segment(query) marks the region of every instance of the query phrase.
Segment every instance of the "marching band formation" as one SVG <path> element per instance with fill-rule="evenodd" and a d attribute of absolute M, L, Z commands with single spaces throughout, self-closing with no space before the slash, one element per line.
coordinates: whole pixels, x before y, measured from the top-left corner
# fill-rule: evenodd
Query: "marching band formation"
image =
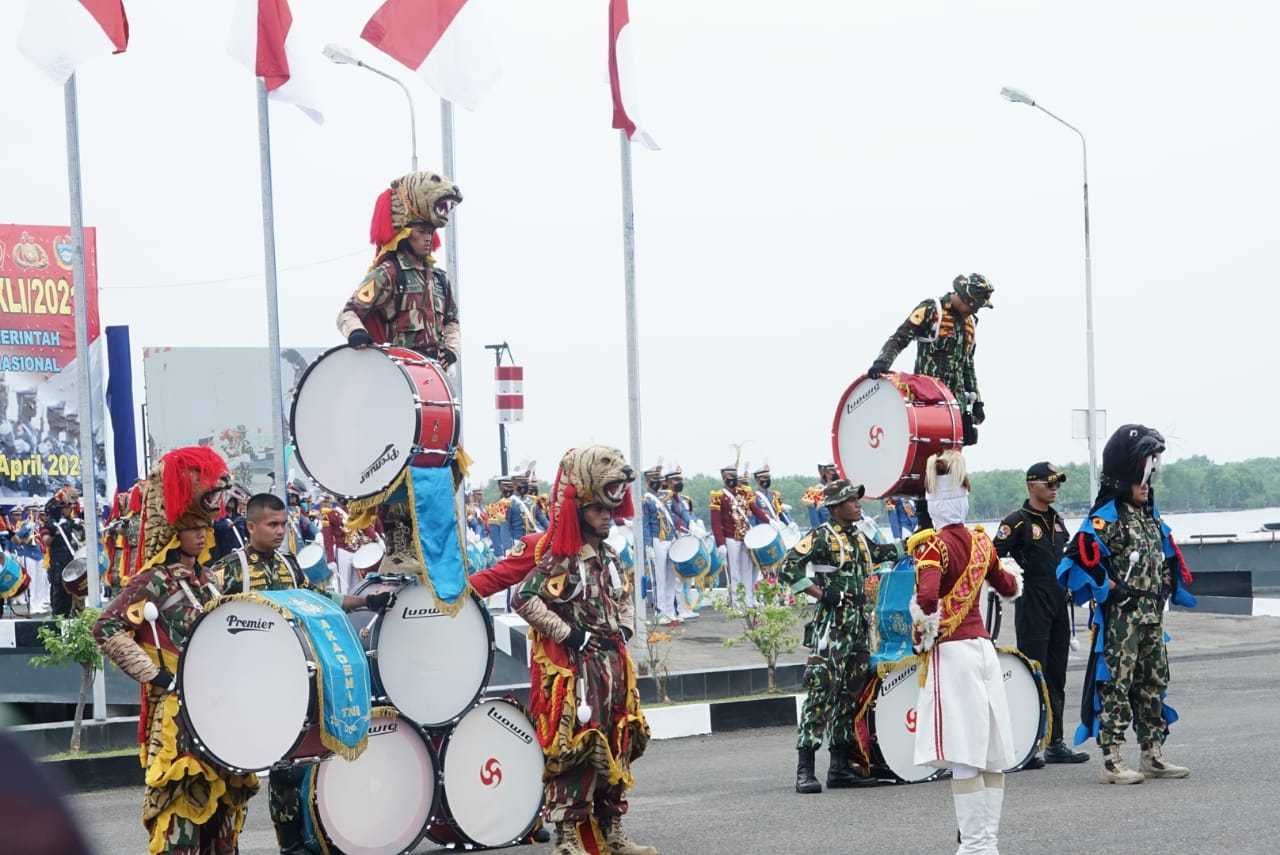
<path fill-rule="evenodd" d="M 1004 520 L 995 539 L 966 524 L 970 483 L 962 452 L 987 417 L 973 365 L 978 310 L 991 307 L 992 286 L 981 274 L 959 275 L 946 295 L 921 301 L 839 400 L 831 432 L 834 456 L 802 498 L 803 528 L 772 486 L 770 469 L 727 464 L 700 520 L 677 465 L 645 469 L 639 520 L 630 495 L 637 473 L 616 448 L 594 444 L 568 449 L 544 492 L 532 470 L 500 478 L 494 503 L 466 484 L 471 460 L 458 444 L 461 410 L 449 383 L 460 348 L 459 318 L 449 281 L 431 256 L 462 192 L 444 175 L 418 171 L 396 179 L 376 201 L 371 231 L 375 260 L 336 320 L 346 343 L 319 356 L 298 383 L 289 418 L 297 458 L 321 493 L 290 484 L 286 502 L 271 494 L 236 495 L 227 461 L 207 446 L 172 450 L 108 508 L 101 571 L 111 596 L 94 630 L 105 655 L 142 686 L 143 819 L 153 853 L 235 852 L 248 803 L 267 771 L 270 813 L 282 852 L 406 853 L 422 839 L 462 848 L 492 848 L 548 838 L 539 822 L 553 825 L 556 855 L 657 855 L 622 831 L 633 766 L 650 740 L 627 645 L 636 632 L 634 585 L 643 584 L 661 623 L 693 620 L 705 591 L 721 586 L 737 609 L 755 609 L 762 575 L 814 608 L 805 630 L 807 694 L 798 731 L 797 793 L 820 793 L 814 753 L 825 742 L 830 750 L 828 789 L 950 777 L 961 852 L 996 852 L 1006 771 L 1088 759 L 1062 743 L 1067 598 L 1092 605 L 1086 715 L 1074 741 L 1096 738 L 1104 753 L 1100 781 L 1125 784 L 1190 774 L 1163 757 L 1161 746 L 1172 722 L 1161 617 L 1167 599 L 1192 606 L 1186 569 L 1152 498 L 1164 438 L 1141 424 L 1120 427 L 1103 452 L 1102 491 L 1078 534 L 1071 538 L 1050 504 L 1064 476 L 1046 462 L 1028 470 L 1028 504 Z M 42 508 L 17 509 L 0 529 L 7 546 L 0 596 L 63 616 L 82 606 L 87 589 L 76 491 L 64 487 Z M 485 696 L 495 648 L 489 603 L 512 610 L 529 624 L 530 699 Z M 993 647 L 986 590 L 1018 602 L 1018 650 Z M 1119 752 L 1131 720 L 1143 747 L 1139 772 L 1128 768 Z M 867 496 L 886 500 L 892 538 L 862 516 Z M 913 374 L 891 371 L 893 359 L 913 340 L 919 346 Z M 334 412 L 332 389 L 343 388 L 347 406 Z"/>

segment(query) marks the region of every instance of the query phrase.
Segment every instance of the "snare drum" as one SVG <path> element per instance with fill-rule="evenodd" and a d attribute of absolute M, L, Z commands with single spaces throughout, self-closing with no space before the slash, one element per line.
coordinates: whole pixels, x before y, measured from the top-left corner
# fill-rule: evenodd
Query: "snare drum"
<path fill-rule="evenodd" d="M 261 771 L 274 765 L 316 761 L 332 753 L 321 744 L 317 712 L 320 687 L 314 643 L 303 625 L 285 617 L 256 592 L 220 602 L 196 619 L 178 662 L 177 687 L 182 717 L 202 754 L 235 772 Z M 310 606 L 341 619 L 342 613 L 328 598 L 308 590 L 290 592 L 310 600 Z M 366 665 L 357 662 L 354 679 L 369 680 Z"/>
<path fill-rule="evenodd" d="M 668 556 L 677 574 L 686 579 L 693 579 L 704 576 L 712 570 L 714 550 L 709 550 L 703 540 L 692 534 L 685 534 L 675 539 L 669 549 Z"/>
<path fill-rule="evenodd" d="M 910 783 L 929 781 L 940 775 L 942 770 L 914 763 L 915 739 L 917 727 L 918 663 L 893 670 L 873 683 L 874 697 L 866 713 L 866 726 L 870 736 L 872 760 L 899 781 Z"/>
<path fill-rule="evenodd" d="M 304 373 L 291 406 L 290 426 L 299 462 L 323 489 L 347 499 L 370 497 L 387 489 L 406 466 L 439 467 L 450 464 L 460 432 L 460 409 L 441 365 L 405 347 L 371 346 L 359 349 L 343 345 L 323 353 Z"/>
<path fill-rule="evenodd" d="M 378 571 L 386 552 L 385 545 L 377 540 L 362 545 L 353 553 L 351 561 L 352 567 L 358 574 L 361 580 L 369 575 Z"/>
<path fill-rule="evenodd" d="M 62 570 L 62 586 L 67 593 L 74 597 L 87 597 L 88 591 L 87 561 L 83 553 L 77 553 L 77 556 L 67 563 Z"/>
<path fill-rule="evenodd" d="M 397 592 L 394 608 L 375 619 L 367 609 L 348 613 L 368 653 L 375 700 L 384 700 L 424 727 L 448 726 L 471 707 L 487 685 L 494 659 L 494 631 L 491 617 L 475 594 L 468 595 L 458 613 L 451 617 L 437 610 L 431 593 L 412 576 L 396 575 L 370 576 L 352 592 L 358 596 L 388 590 Z"/>
<path fill-rule="evenodd" d="M 3 553 L 3 564 L 0 564 L 0 599 L 6 599 L 18 597 L 29 588 L 30 576 L 26 571 L 10 553 Z"/>
<path fill-rule="evenodd" d="M 306 579 L 311 583 L 317 585 L 324 585 L 332 575 L 328 566 L 324 549 L 321 544 L 311 543 L 302 547 L 295 556 L 296 560 Z"/>
<path fill-rule="evenodd" d="M 1047 699 L 1043 677 L 1040 668 L 1015 648 L 998 648 L 997 653 L 998 662 L 1002 672 L 1014 747 L 1015 765 L 1003 771 L 1010 772 L 1022 769 L 1041 749 L 1044 743 L 1047 727 Z"/>
<path fill-rule="evenodd" d="M 506 699 L 488 699 L 471 708 L 444 738 L 440 752 L 442 775 L 441 813 L 427 829 L 427 838 L 443 846 L 492 848 L 513 845 L 529 835 L 542 808 L 544 756 L 533 723 L 518 704 Z"/>
<path fill-rule="evenodd" d="M 773 526 L 766 524 L 752 526 L 743 538 L 744 545 L 761 571 L 768 571 L 783 560 L 785 552 L 781 535 Z"/>
<path fill-rule="evenodd" d="M 936 379 L 920 375 L 890 373 L 875 381 L 863 375 L 853 382 L 840 399 L 832 430 L 832 441 L 835 460 L 841 476 L 865 485 L 867 497 L 876 498 L 898 494 L 924 496 L 924 465 L 931 454 L 962 447 L 963 429 L 960 409 L 948 388 Z"/>
<path fill-rule="evenodd" d="M 322 833 L 329 850 L 355 855 L 409 852 L 419 843 L 436 808 L 438 765 L 435 752 L 425 733 L 414 723 L 387 706 L 373 709 L 367 749 L 353 762 L 331 759 L 308 772 L 302 797 L 313 810 L 303 810 L 304 836 L 315 845 Z M 311 851 L 325 851 L 317 844 Z"/>

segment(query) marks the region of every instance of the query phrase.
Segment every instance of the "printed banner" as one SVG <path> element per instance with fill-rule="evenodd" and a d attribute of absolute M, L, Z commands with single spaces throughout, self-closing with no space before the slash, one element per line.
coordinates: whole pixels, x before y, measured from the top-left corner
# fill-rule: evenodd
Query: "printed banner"
<path fill-rule="evenodd" d="M 0 498 L 40 501 L 65 484 L 84 491 L 79 446 L 84 417 L 79 411 L 80 399 L 76 359 L 75 300 L 72 271 L 72 241 L 69 227 L 0 224 Z M 94 402 L 103 402 L 96 273 L 95 229 L 85 227 L 86 299 Z M 105 494 L 105 449 L 100 426 L 95 437 L 98 495 Z M 101 412 L 95 422 L 102 424 Z"/>

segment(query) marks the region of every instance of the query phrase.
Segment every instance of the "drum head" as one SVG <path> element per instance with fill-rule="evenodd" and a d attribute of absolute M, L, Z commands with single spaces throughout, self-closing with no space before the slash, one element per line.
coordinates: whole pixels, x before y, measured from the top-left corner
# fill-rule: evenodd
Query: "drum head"
<path fill-rule="evenodd" d="M 744 536 L 743 542 L 747 549 L 752 550 L 767 548 L 776 541 L 780 541 L 780 535 L 772 526 L 765 524 L 752 526 Z"/>
<path fill-rule="evenodd" d="M 693 535 L 684 535 L 675 539 L 669 549 L 668 556 L 671 562 L 684 562 L 693 559 L 702 549 L 702 542 Z"/>
<path fill-rule="evenodd" d="M 893 492 L 905 473 L 910 449 L 910 433 L 905 401 L 896 387 L 886 379 L 873 380 L 865 377 L 854 382 L 840 399 L 833 428 L 833 451 L 842 475 L 854 483 L 865 485 L 867 497 L 878 498 Z"/>
<path fill-rule="evenodd" d="M 376 657 L 371 662 L 379 682 L 389 701 L 406 716 L 428 728 L 447 725 L 465 712 L 480 695 L 488 681 L 493 659 L 493 629 L 488 613 L 473 596 L 468 596 L 457 614 L 451 617 L 439 612 L 427 588 L 416 584 L 398 591 L 394 608 L 381 617 L 375 630 Z"/>
<path fill-rule="evenodd" d="M 375 715 L 370 723 L 368 747 L 356 760 L 348 762 L 336 757 L 320 764 L 316 779 L 315 800 L 320 826 L 336 849 L 348 855 L 372 855 L 410 851 L 421 838 L 434 809 L 437 765 L 434 753 L 425 736 L 414 723 L 397 714 L 387 717 Z"/>
<path fill-rule="evenodd" d="M 939 769 L 914 764 L 914 749 L 917 726 L 918 664 L 912 664 L 904 668 L 897 668 L 881 679 L 869 714 L 871 729 L 881 761 L 897 778 L 908 783 L 925 781 L 939 774 Z"/>
<path fill-rule="evenodd" d="M 313 685 L 306 670 L 310 653 L 285 617 L 260 601 L 236 600 L 222 603 L 198 619 L 179 660 L 178 689 L 184 717 L 205 754 L 231 769 L 254 771 L 266 769 L 288 755 L 299 741 L 307 718 Z"/>
<path fill-rule="evenodd" d="M 66 583 L 74 582 L 87 575 L 87 561 L 82 557 L 74 558 L 65 565 L 62 571 L 62 580 Z"/>
<path fill-rule="evenodd" d="M 486 700 L 474 707 L 462 717 L 447 738 L 442 753 L 444 790 L 443 801 L 456 829 L 468 840 L 481 846 L 496 847 L 509 845 L 524 837 L 533 827 L 542 805 L 544 756 L 533 724 L 517 704 L 505 700 Z"/>
<path fill-rule="evenodd" d="M 321 355 L 306 371 L 295 395 L 289 420 L 298 459 L 311 477 L 327 491 L 348 498 L 368 497 L 386 489 L 411 459 L 419 428 L 415 386 L 407 373 L 383 351 L 373 347 L 359 350 L 342 345 Z"/>
<path fill-rule="evenodd" d="M 1014 651 L 998 651 L 998 663 L 1004 677 L 1004 686 L 1012 732 L 1012 741 L 1014 748 L 1015 765 L 1005 771 L 1014 771 L 1021 768 L 1036 753 L 1042 734 L 1043 720 L 1045 715 L 1039 681 L 1026 661 Z"/>

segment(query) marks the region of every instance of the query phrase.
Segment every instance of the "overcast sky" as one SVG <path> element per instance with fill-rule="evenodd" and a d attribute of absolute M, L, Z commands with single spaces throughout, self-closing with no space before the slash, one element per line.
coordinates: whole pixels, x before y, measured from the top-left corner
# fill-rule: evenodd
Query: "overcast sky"
<path fill-rule="evenodd" d="M 1112 426 L 1140 420 L 1166 433 L 1169 460 L 1201 453 L 1219 462 L 1275 454 L 1276 235 L 1280 233 L 1280 119 L 1274 97 L 1280 12 L 1269 2 L 960 2 L 870 3 L 631 0 L 644 102 L 640 119 L 664 150 L 633 153 L 644 456 L 708 473 L 734 458 L 729 443 L 747 441 L 744 458 L 789 474 L 831 458 L 830 433 L 837 400 L 919 299 L 943 295 L 956 273 L 982 272 L 995 284 L 995 309 L 981 313 L 977 367 L 988 416 L 971 468 L 1022 467 L 1035 460 L 1085 461 L 1085 442 L 1071 438 L 1071 410 L 1087 404 L 1080 138 L 1036 109 L 1000 99 L 1001 86 L 1020 87 L 1088 137 L 1098 402 Z M 497 472 L 491 353 L 482 346 L 506 340 L 525 371 L 526 422 L 509 430 L 512 462 L 534 457 L 547 478 L 564 448 L 594 440 L 628 448 L 618 132 L 610 129 L 605 0 L 484 1 L 505 73 L 475 113 L 456 110 L 459 276 L 465 372 L 466 444 L 483 476 Z M 194 0 L 126 0 L 132 32 L 128 53 L 94 62 L 79 74 L 85 222 L 97 227 L 103 324 L 129 324 L 136 352 L 144 346 L 266 344 L 254 78 L 224 52 L 231 13 Z M 283 343 L 326 347 L 340 342 L 333 320 L 371 260 L 366 233 L 375 195 L 410 166 L 406 101 L 398 88 L 360 68 L 324 66 L 324 126 L 284 103 L 270 108 Z M 62 92 L 11 50 L 1 52 L 7 126 L 0 140 L 0 222 L 68 223 Z M 421 80 L 357 39 L 372 2 L 295 1 L 294 12 L 406 82 L 416 98 L 421 166 L 440 168 L 439 101 Z M 15 40 L 24 3 L 0 4 L 0 34 Z M 894 367 L 909 371 L 914 347 Z"/>

